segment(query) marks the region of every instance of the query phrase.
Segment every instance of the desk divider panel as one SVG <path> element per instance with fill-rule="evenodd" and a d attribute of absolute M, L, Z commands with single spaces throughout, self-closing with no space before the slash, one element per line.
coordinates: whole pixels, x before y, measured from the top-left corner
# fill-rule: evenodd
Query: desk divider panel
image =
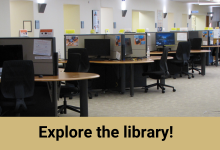
<path fill-rule="evenodd" d="M 117 47 L 116 42 L 116 37 L 117 37 L 121 38 L 119 39 L 122 40 L 121 35 L 122 34 L 106 34 L 105 37 L 105 39 L 110 39 L 110 57 L 108 58 L 115 59 L 116 59 L 116 52 L 122 53 L 121 52 L 121 48 L 122 50 L 121 42 L 120 45 L 119 43 Z"/>
<path fill-rule="evenodd" d="M 134 53 L 127 56 L 125 57 L 144 57 L 146 56 L 147 44 L 146 44 L 147 42 L 147 38 L 145 33 L 133 33 L 135 34 L 128 33 L 130 34 L 125 34 L 125 38 L 129 38 L 131 39 L 132 51 Z M 134 44 L 137 43 L 136 41 L 135 43 L 136 39 L 138 42 L 138 43 L 139 44 Z"/>
<path fill-rule="evenodd" d="M 65 59 L 68 59 L 68 49 L 71 48 L 84 48 L 84 39 L 110 39 L 110 56 L 106 56 L 106 58 L 116 59 L 116 53 L 117 51 L 121 53 L 122 46 L 123 40 L 122 36 L 125 36 L 125 38 L 131 38 L 131 39 L 133 54 L 127 56 L 130 57 L 145 57 L 146 55 L 146 34 L 140 34 L 142 33 L 136 34 L 136 33 L 134 34 L 65 34 L 64 37 L 64 51 Z M 134 36 L 145 36 L 145 44 L 139 45 L 135 45 L 134 38 Z M 68 44 L 68 39 L 71 37 L 77 37 L 78 39 L 78 43 L 74 46 L 70 44 Z M 120 37 L 121 43 L 118 45 L 116 45 L 116 38 L 117 36 Z"/>
<path fill-rule="evenodd" d="M 56 50 L 56 42 L 54 37 L 52 38 L 0 38 L 0 45 L 22 45 L 23 51 L 23 60 L 32 60 L 34 64 L 34 69 L 35 75 L 57 75 L 58 71 L 58 60 Z M 52 59 L 35 59 L 36 56 L 40 56 L 38 55 L 33 54 L 34 48 L 34 40 L 40 40 L 51 41 L 51 55 Z"/>
<path fill-rule="evenodd" d="M 71 48 L 84 48 L 84 40 L 87 39 L 105 39 L 105 38 L 104 34 L 65 34 L 64 37 L 64 55 L 65 59 L 68 59 L 68 49 Z M 79 38 L 78 39 L 78 44 L 77 44 L 74 46 L 72 46 L 68 45 L 68 36 L 75 37 Z"/>
<path fill-rule="evenodd" d="M 146 51 L 147 53 L 147 49 L 149 46 L 150 51 L 155 51 L 156 49 L 156 32 L 148 32 L 146 33 L 147 35 L 147 44 Z"/>

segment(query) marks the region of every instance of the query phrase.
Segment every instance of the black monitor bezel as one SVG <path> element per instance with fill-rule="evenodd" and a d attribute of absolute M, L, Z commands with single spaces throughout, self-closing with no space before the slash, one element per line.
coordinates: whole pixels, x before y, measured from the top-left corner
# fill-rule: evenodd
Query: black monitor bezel
<path fill-rule="evenodd" d="M 86 48 L 89 56 L 99 56 L 97 57 L 104 56 L 110 56 L 111 55 L 110 52 L 110 43 L 111 45 L 110 41 L 111 43 L 110 39 L 84 39 L 84 48 Z M 104 41 L 108 41 L 109 42 L 108 46 L 109 44 L 108 49 L 109 50 L 105 50 L 109 53 L 101 53 L 103 52 L 103 48 L 102 50 L 99 49 L 98 53 L 94 54 L 93 52 L 91 55 L 91 52 L 89 48 L 85 46 L 87 45 L 86 44 L 87 42 L 85 41 L 93 41 L 97 42 L 100 41 L 98 42 Z"/>

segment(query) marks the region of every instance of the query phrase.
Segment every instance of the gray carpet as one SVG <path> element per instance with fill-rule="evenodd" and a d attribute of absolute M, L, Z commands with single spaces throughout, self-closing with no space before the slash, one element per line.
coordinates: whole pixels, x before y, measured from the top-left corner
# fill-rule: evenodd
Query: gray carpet
<path fill-rule="evenodd" d="M 104 94 L 100 92 L 98 97 L 94 97 L 93 99 L 89 99 L 89 116 L 92 117 L 220 117 L 220 91 L 219 87 L 220 83 L 220 67 L 212 66 L 206 66 L 206 75 L 202 76 L 195 72 L 195 78 L 190 79 L 189 80 L 187 76 L 179 77 L 176 79 L 170 78 L 166 80 L 166 84 L 174 86 L 177 91 L 173 92 L 171 88 L 166 88 L 166 93 L 162 94 L 161 90 L 157 90 L 156 87 L 150 88 L 146 94 L 143 89 L 139 88 L 135 88 L 134 93 L 134 97 L 131 97 L 128 89 L 125 94 L 122 95 L 117 92 L 113 91 L 109 91 Z M 58 115 L 61 117 L 79 117 L 78 113 L 68 110 L 66 114 Z M 79 106 L 79 98 L 75 96 L 72 100 L 68 100 L 68 104 L 72 105 Z M 154 83 L 157 80 L 147 79 L 148 84 Z M 62 100 L 61 98 L 57 104 L 62 104 Z"/>

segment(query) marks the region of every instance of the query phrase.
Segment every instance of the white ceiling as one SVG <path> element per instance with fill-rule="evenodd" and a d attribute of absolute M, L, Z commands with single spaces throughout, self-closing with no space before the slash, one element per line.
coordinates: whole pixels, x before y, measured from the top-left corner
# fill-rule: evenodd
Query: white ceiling
<path fill-rule="evenodd" d="M 220 0 L 171 0 L 169 1 L 174 1 L 178 2 L 187 3 L 199 4 L 206 3 L 208 5 L 213 6 L 211 5 L 215 6 L 218 5 L 216 6 L 220 5 Z"/>

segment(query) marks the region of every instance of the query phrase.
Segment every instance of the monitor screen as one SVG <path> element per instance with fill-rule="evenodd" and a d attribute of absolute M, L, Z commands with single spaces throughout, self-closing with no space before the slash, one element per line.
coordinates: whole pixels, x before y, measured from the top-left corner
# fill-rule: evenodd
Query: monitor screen
<path fill-rule="evenodd" d="M 13 60 L 23 60 L 23 50 L 22 45 L 0 45 L 0 67 L 3 67 L 3 63 L 4 61 Z"/>
<path fill-rule="evenodd" d="M 171 45 L 175 45 L 175 37 L 174 33 L 156 33 L 156 45 L 159 46 Z"/>
<path fill-rule="evenodd" d="M 132 50 L 131 39 L 129 38 L 125 38 L 125 55 L 128 55 L 133 53 Z"/>
<path fill-rule="evenodd" d="M 93 56 L 110 56 L 110 39 L 85 39 L 84 43 L 85 45 L 86 50 L 87 48 L 88 54 L 88 55 Z"/>

